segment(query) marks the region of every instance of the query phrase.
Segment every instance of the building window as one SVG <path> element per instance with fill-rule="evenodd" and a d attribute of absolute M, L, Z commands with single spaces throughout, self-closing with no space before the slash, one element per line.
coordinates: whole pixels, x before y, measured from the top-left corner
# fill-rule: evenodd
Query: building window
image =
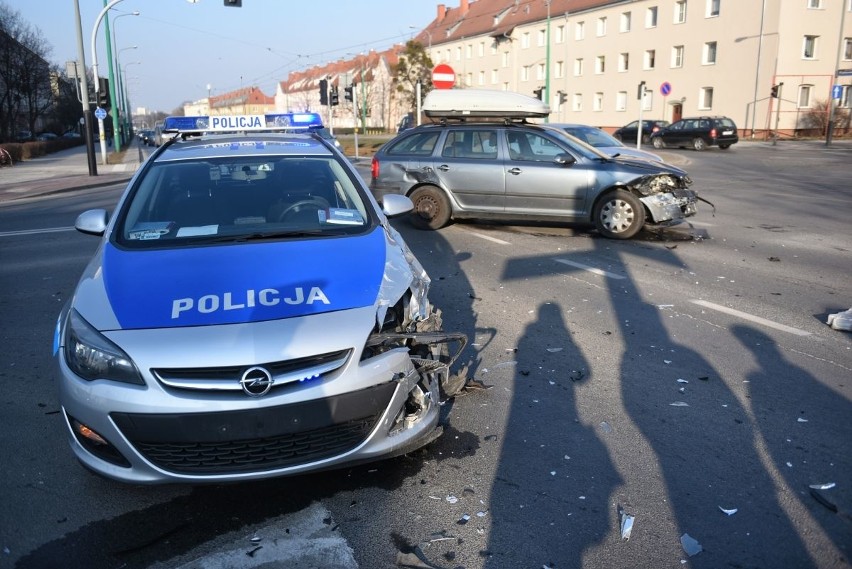
<path fill-rule="evenodd" d="M 596 63 L 595 74 L 603 74 L 605 71 L 605 64 L 606 66 L 605 56 L 601 55 L 596 57 Z"/>
<path fill-rule="evenodd" d="M 530 36 L 529 32 L 524 32 L 521 37 L 521 47 L 522 49 L 526 49 L 530 47 Z"/>
<path fill-rule="evenodd" d="M 620 21 L 620 32 L 625 33 L 631 31 L 631 12 L 625 12 L 621 14 Z"/>
<path fill-rule="evenodd" d="M 472 45 L 468 43 L 465 47 L 465 55 L 466 59 L 470 59 L 472 56 Z"/>
<path fill-rule="evenodd" d="M 707 65 L 711 65 L 716 63 L 717 55 L 717 42 L 713 41 L 714 42 L 705 42 L 703 50 L 703 64 Z"/>
<path fill-rule="evenodd" d="M 707 0 L 707 17 L 718 17 L 720 13 L 720 8 L 721 0 Z"/>
<path fill-rule="evenodd" d="M 542 29 L 537 32 L 537 46 L 542 47 L 546 45 L 546 38 L 547 34 L 546 29 Z"/>
<path fill-rule="evenodd" d="M 674 46 L 672 49 L 672 55 L 671 68 L 680 68 L 683 66 L 684 46 Z"/>
<path fill-rule="evenodd" d="M 478 78 L 478 84 L 480 85 L 484 85 L 485 83 L 485 71 L 479 71 Z"/>
<path fill-rule="evenodd" d="M 843 59 L 847 61 L 852 60 L 852 38 L 845 38 L 843 48 Z"/>
<path fill-rule="evenodd" d="M 686 14 L 687 4 L 686 0 L 679 0 L 675 3 L 674 10 L 674 24 L 681 24 L 686 22 Z"/>
<path fill-rule="evenodd" d="M 616 111 L 626 111 L 627 103 L 627 91 L 618 91 L 616 99 Z"/>
<path fill-rule="evenodd" d="M 811 9 L 822 9 L 822 0 L 808 0 L 808 8 Z"/>
<path fill-rule="evenodd" d="M 546 71 L 546 64 L 544 63 L 539 63 L 536 68 L 537 74 L 536 73 L 538 81 L 539 80 L 543 80 L 545 79 Z"/>
<path fill-rule="evenodd" d="M 619 72 L 625 72 L 629 70 L 629 53 L 626 52 L 619 55 L 619 63 L 618 68 Z"/>
<path fill-rule="evenodd" d="M 456 49 L 456 61 L 461 61 L 462 55 L 462 50 L 461 46 L 458 46 Z"/>
<path fill-rule="evenodd" d="M 521 81 L 528 81 L 530 76 L 530 67 L 528 66 L 523 66 L 521 69 Z"/>
<path fill-rule="evenodd" d="M 560 78 L 564 77 L 565 68 L 564 61 L 557 61 L 555 64 L 555 70 L 554 74 L 555 78 Z"/>
<path fill-rule="evenodd" d="M 499 74 L 497 69 L 492 69 L 491 78 L 491 83 L 493 84 L 497 84 L 499 79 Z"/>
<path fill-rule="evenodd" d="M 505 68 L 509 67 L 510 56 L 510 52 L 503 52 L 502 57 L 502 67 Z"/>
<path fill-rule="evenodd" d="M 597 19 L 597 37 L 605 36 L 607 31 L 607 17 L 601 17 Z"/>
<path fill-rule="evenodd" d="M 468 88 L 469 87 L 473 85 L 473 78 L 472 73 L 467 73 L 465 79 L 465 84 Z"/>
<path fill-rule="evenodd" d="M 646 23 L 645 21 L 646 28 L 653 28 L 657 27 L 658 7 L 654 6 L 647 8 L 646 13 Z"/>
<path fill-rule="evenodd" d="M 576 112 L 581 112 L 583 108 L 583 98 L 581 93 L 576 93 L 573 95 L 572 110 Z"/>
<path fill-rule="evenodd" d="M 584 62 L 583 58 L 577 58 L 574 62 L 574 76 L 583 76 L 584 67 L 583 62 Z"/>
<path fill-rule="evenodd" d="M 644 56 L 644 70 L 650 70 L 655 69 L 655 50 L 646 50 Z"/>
<path fill-rule="evenodd" d="M 811 97 L 813 86 L 811 85 L 802 85 L 799 87 L 798 100 L 798 108 L 811 108 Z"/>
<path fill-rule="evenodd" d="M 848 85 L 842 86 L 842 92 L 840 101 L 839 105 L 844 108 L 852 108 L 852 88 Z"/>
<path fill-rule="evenodd" d="M 565 25 L 560 25 L 555 28 L 554 38 L 555 36 L 555 43 L 563 43 L 565 40 Z"/>
<path fill-rule="evenodd" d="M 602 92 L 596 92 L 594 96 L 593 105 L 593 111 L 603 111 L 603 96 L 604 96 Z"/>
<path fill-rule="evenodd" d="M 583 40 L 585 35 L 585 23 L 582 21 L 575 23 L 575 40 Z"/>
<path fill-rule="evenodd" d="M 802 57 L 805 59 L 814 59 L 816 55 L 817 40 L 818 36 L 805 35 L 804 38 L 803 49 L 803 53 Z"/>
<path fill-rule="evenodd" d="M 699 110 L 711 110 L 713 103 L 713 87 L 705 87 L 701 89 L 699 96 Z"/>
<path fill-rule="evenodd" d="M 493 55 L 497 55 L 499 46 L 497 41 L 495 40 L 491 43 L 490 52 Z"/>
<path fill-rule="evenodd" d="M 480 57 L 484 56 L 485 52 L 485 43 L 480 41 L 478 49 L 478 54 Z"/>

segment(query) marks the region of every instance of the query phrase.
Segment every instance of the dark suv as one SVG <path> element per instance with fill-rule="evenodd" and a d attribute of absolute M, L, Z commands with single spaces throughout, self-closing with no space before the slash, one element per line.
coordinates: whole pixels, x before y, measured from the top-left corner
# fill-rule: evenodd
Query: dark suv
<path fill-rule="evenodd" d="M 638 120 L 630 123 L 614 131 L 613 136 L 620 141 L 628 143 L 637 141 Z M 669 125 L 669 122 L 664 120 L 642 120 L 642 143 L 648 143 L 652 134 L 660 129 Z"/>
<path fill-rule="evenodd" d="M 666 127 L 660 129 L 651 135 L 651 140 L 655 148 L 660 149 L 670 146 L 676 146 L 682 148 L 689 146 L 698 151 L 704 150 L 709 146 L 717 146 L 721 149 L 726 149 L 738 142 L 738 134 L 736 125 L 730 118 L 718 116 L 702 116 L 700 117 L 684 118 Z"/>
<path fill-rule="evenodd" d="M 670 165 L 625 157 L 614 158 L 556 129 L 515 121 L 498 119 L 491 122 L 445 122 L 424 125 L 405 131 L 379 149 L 372 161 L 371 191 L 380 202 L 387 194 L 401 194 L 411 198 L 415 206 L 413 222 L 423 228 L 439 229 L 454 219 L 522 219 L 538 221 L 592 222 L 605 237 L 624 239 L 634 236 L 646 223 L 667 223 L 696 214 L 696 194 L 688 188 L 691 181 L 685 172 Z"/>

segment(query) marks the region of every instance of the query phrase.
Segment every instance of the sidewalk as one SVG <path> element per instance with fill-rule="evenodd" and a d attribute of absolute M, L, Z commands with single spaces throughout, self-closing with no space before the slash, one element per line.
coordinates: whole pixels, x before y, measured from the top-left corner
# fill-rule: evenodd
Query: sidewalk
<path fill-rule="evenodd" d="M 135 137 L 124 153 L 122 164 L 103 165 L 98 143 L 95 145 L 98 176 L 88 175 L 88 164 L 85 145 L 72 148 L 34 159 L 20 162 L 11 167 L 0 168 L 0 203 L 4 203 L 46 195 L 70 190 L 92 188 L 129 181 L 144 159 L 142 148 Z"/>

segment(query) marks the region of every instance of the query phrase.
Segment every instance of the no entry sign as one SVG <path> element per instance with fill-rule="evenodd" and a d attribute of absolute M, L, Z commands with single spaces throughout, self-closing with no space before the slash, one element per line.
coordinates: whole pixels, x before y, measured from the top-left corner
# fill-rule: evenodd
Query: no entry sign
<path fill-rule="evenodd" d="M 444 64 L 439 64 L 434 67 L 432 71 L 432 83 L 436 89 L 449 89 L 453 87 L 455 83 L 455 73 L 451 66 Z"/>

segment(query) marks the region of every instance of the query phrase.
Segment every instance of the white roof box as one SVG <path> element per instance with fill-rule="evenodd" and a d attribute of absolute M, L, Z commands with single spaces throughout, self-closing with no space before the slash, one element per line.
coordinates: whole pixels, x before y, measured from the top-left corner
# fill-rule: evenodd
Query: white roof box
<path fill-rule="evenodd" d="M 535 117 L 540 118 L 547 117 L 550 113 L 550 107 L 538 98 L 521 94 L 516 92 L 479 89 L 434 89 L 426 95 L 423 106 L 423 111 L 428 118 L 501 118 L 518 119 Z"/>

